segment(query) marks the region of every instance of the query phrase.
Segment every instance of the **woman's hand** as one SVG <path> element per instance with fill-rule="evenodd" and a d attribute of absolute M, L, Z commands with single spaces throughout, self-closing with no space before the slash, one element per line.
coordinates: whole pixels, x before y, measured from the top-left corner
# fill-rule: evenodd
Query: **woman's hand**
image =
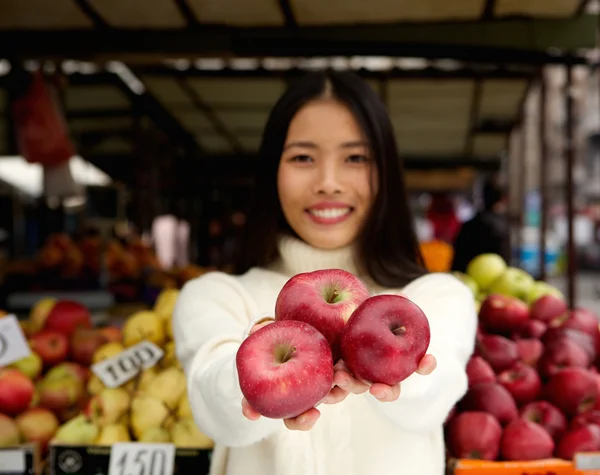
<path fill-rule="evenodd" d="M 361 394 L 367 391 L 382 402 L 391 402 L 398 399 L 401 389 L 400 383 L 393 386 L 380 383 L 369 384 L 354 377 L 346 367 L 341 359 L 334 367 L 334 381 L 332 389 L 323 401 L 323 404 L 333 404 L 341 402 L 350 394 Z M 284 419 L 285 426 L 289 429 L 307 431 L 312 428 L 320 416 L 320 410 L 313 408 L 294 418 Z M 434 356 L 427 354 L 422 359 L 416 372 L 422 375 L 430 375 L 437 366 L 437 362 Z M 257 420 L 262 416 L 253 409 L 245 398 L 242 398 L 242 414 L 250 420 Z M 268 319 L 253 326 L 249 333 L 253 333 L 264 326 L 274 322 Z"/>
<path fill-rule="evenodd" d="M 355 394 L 361 394 L 368 391 L 375 397 L 383 402 L 391 402 L 397 400 L 401 391 L 401 387 L 400 383 L 392 386 L 380 383 L 369 384 L 354 377 L 346 367 L 342 360 L 335 365 L 334 386 L 329 394 L 324 401 L 325 404 L 334 404 L 343 401 L 350 393 Z M 437 364 L 435 357 L 432 355 L 425 355 L 421 361 L 416 372 L 422 375 L 428 375 L 436 368 Z"/>
<path fill-rule="evenodd" d="M 289 430 L 298 430 L 307 431 L 311 429 L 320 416 L 320 412 L 316 408 L 312 408 L 302 414 L 301 414 L 294 418 L 284 419 L 284 423 Z M 244 397 L 242 400 L 242 412 L 244 416 L 250 420 L 258 420 L 262 415 L 253 409 Z M 249 335 L 266 325 L 273 323 L 274 320 L 267 320 L 258 323 L 251 328 Z"/>

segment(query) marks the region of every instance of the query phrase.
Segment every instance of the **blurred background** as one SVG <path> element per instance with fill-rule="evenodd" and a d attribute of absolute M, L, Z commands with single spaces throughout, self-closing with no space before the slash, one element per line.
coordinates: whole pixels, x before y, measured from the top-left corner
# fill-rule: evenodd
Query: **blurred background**
<path fill-rule="evenodd" d="M 266 116 L 288 82 L 311 69 L 353 70 L 367 79 L 388 107 L 403 157 L 419 234 L 428 267 L 436 271 L 462 270 L 452 265 L 458 233 L 482 208 L 491 181 L 505 201 L 497 214 L 506 225 L 509 263 L 559 287 L 573 302 L 598 308 L 600 293 L 600 111 L 597 38 L 599 2 L 574 0 L 445 0 L 346 2 L 311 0 L 220 0 L 4 0 L 0 5 L 0 199 L 0 308 L 23 315 L 43 296 L 77 299 L 104 318 L 124 307 L 150 305 L 162 289 L 176 287 L 210 269 L 232 270 L 252 190 L 252 173 Z"/>

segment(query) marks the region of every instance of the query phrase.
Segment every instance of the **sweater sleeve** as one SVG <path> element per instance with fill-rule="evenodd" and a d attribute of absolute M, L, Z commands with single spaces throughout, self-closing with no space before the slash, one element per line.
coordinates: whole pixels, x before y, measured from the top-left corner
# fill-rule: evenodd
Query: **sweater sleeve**
<path fill-rule="evenodd" d="M 433 355 L 437 361 L 437 368 L 430 374 L 425 376 L 414 373 L 401 383 L 401 393 L 399 399 L 393 402 L 381 402 L 368 393 L 366 397 L 379 410 L 405 430 L 414 432 L 427 433 L 442 425 L 453 406 L 459 401 L 469 388 L 466 373 L 466 365 L 474 349 L 477 321 L 477 315 L 472 292 L 461 282 L 449 274 L 429 274 L 413 281 L 399 293 L 410 299 L 420 307 L 428 318 L 430 324 L 431 338 L 428 353 Z"/>
<path fill-rule="evenodd" d="M 281 421 L 267 418 L 251 421 L 244 417 L 241 411 L 242 394 L 239 384 L 235 361 L 237 350 L 254 322 L 264 318 L 264 314 L 260 315 L 254 301 L 236 278 L 220 272 L 212 272 L 187 283 L 182 290 L 174 311 L 173 326 L 177 356 L 186 374 L 188 395 L 192 412 L 200 430 L 217 443 L 230 447 L 248 446 L 267 437 L 280 427 Z"/>

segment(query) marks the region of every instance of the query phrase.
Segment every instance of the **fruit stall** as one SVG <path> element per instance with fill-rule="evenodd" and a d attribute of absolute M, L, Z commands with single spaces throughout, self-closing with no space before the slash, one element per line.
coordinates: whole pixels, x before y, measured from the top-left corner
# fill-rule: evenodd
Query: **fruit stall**
<path fill-rule="evenodd" d="M 480 173 L 499 170 L 507 173 L 516 221 L 516 248 L 524 240 L 522 207 L 525 199 L 524 135 L 531 134 L 525 119 L 525 100 L 532 88 L 540 86 L 540 110 L 544 111 L 548 65 L 567 70 L 559 100 L 566 119 L 556 128 L 540 120 L 539 183 L 540 198 L 539 275 L 534 276 L 493 254 L 474 258 L 465 273 L 453 273 L 471 289 L 480 319 L 474 354 L 468 364 L 469 390 L 444 423 L 449 475 L 600 474 L 600 318 L 594 310 L 577 306 L 574 212 L 575 131 L 578 120 L 572 89 L 576 68 L 587 68 L 589 59 L 579 51 L 596 45 L 596 16 L 584 14 L 585 1 L 514 2 L 510 0 L 398 2 L 400 9 L 375 2 L 357 18 L 351 6 L 320 7 L 318 2 L 261 2 L 260 8 L 236 0 L 235 7 L 206 13 L 200 0 L 152 1 L 154 8 L 130 9 L 117 3 L 65 2 L 50 6 L 21 0 L 17 15 L 0 8 L 0 55 L 32 71 L 32 62 L 57 81 L 67 124 L 80 154 L 131 190 L 129 217 L 141 229 L 152 228 L 152 219 L 166 210 L 190 219 L 197 263 L 168 269 L 160 265 L 152 248 L 138 236 L 127 240 L 93 236 L 72 237 L 60 230 L 46 236 L 30 255 L 10 262 L 2 274 L 6 307 L 0 319 L 0 473 L 113 475 L 141 470 L 149 474 L 208 473 L 213 442 L 195 426 L 187 397 L 185 377 L 176 356 L 170 319 L 181 285 L 211 269 L 229 267 L 214 249 L 236 246 L 217 232 L 211 237 L 215 221 L 246 205 L 261 131 L 268 109 L 287 83 L 307 70 L 325 66 L 358 71 L 383 98 L 393 118 L 411 192 L 469 190 Z M 566 290 L 547 283 L 545 255 L 551 191 L 546 163 L 555 135 L 563 136 L 566 146 L 556 154 L 566 173 L 562 185 L 567 216 Z M 452 246 L 436 239 L 420 242 L 426 266 L 432 272 L 451 272 Z M 13 199 L 10 208 L 16 251 L 27 241 L 24 205 Z M 16 155 L 19 150 L 8 123 L 0 142 L 3 155 Z M 2 98 L 9 104 L 15 77 L 1 73 Z M 83 296 L 93 291 L 106 300 L 92 306 Z M 393 16 L 397 24 L 380 24 Z"/>
<path fill-rule="evenodd" d="M 178 289 L 166 289 L 160 294 L 153 307 L 135 312 L 117 326 L 93 327 L 89 310 L 78 302 L 44 299 L 35 304 L 28 319 L 19 320 L 5 312 L 0 320 L 0 404 L 3 409 L 0 419 L 0 441 L 4 451 L 0 455 L 20 467 L 26 465 L 31 471 L 5 468 L 11 473 L 49 473 L 58 475 L 72 473 L 109 473 L 109 464 L 115 460 L 115 448 L 120 449 L 118 462 L 129 469 L 138 463 L 156 466 L 157 473 L 189 473 L 190 469 L 207 471 L 212 441 L 199 431 L 193 420 L 187 396 L 185 376 L 175 356 L 171 325 L 171 316 Z M 136 445 L 117 445 L 136 441 Z"/>

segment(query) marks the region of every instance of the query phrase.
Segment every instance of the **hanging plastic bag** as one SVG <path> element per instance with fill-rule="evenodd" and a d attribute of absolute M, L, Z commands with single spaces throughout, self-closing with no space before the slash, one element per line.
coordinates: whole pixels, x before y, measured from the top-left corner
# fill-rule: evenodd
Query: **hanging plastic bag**
<path fill-rule="evenodd" d="M 16 133 L 16 139 L 20 154 L 30 163 L 38 163 L 50 167 L 65 163 L 75 154 L 74 147 L 69 137 L 66 123 L 58 105 L 53 96 L 51 90 L 46 83 L 41 71 L 32 72 L 32 79 L 26 93 L 14 99 L 12 106 L 13 117 Z"/>

